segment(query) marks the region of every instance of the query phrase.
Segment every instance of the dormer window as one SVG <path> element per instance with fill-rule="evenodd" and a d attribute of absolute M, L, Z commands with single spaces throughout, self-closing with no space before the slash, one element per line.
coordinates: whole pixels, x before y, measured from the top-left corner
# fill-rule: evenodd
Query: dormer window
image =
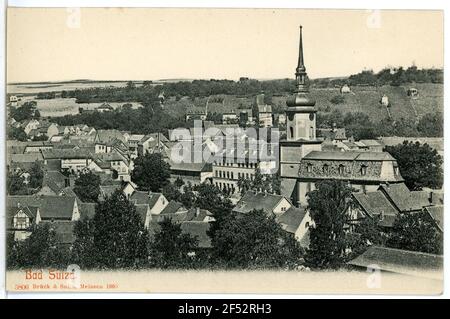
<path fill-rule="evenodd" d="M 342 164 L 340 164 L 338 168 L 339 175 L 344 175 L 345 171 L 345 166 Z"/>
<path fill-rule="evenodd" d="M 328 174 L 329 170 L 329 165 L 328 164 L 324 164 L 323 167 L 323 172 L 324 174 Z"/>
<path fill-rule="evenodd" d="M 398 166 L 394 166 L 394 173 L 395 175 L 399 175 L 399 170 Z"/>
<path fill-rule="evenodd" d="M 312 171 L 312 164 L 310 163 L 308 163 L 306 167 L 306 169 L 307 173 L 311 173 Z"/>
<path fill-rule="evenodd" d="M 365 176 L 367 173 L 367 166 L 363 164 L 361 167 L 361 175 Z"/>

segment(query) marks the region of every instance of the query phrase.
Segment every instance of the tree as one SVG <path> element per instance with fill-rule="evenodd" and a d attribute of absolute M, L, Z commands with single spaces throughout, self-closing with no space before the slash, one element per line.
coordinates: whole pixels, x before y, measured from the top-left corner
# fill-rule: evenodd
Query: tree
<path fill-rule="evenodd" d="M 146 190 L 150 190 L 154 192 L 159 192 L 165 186 L 169 183 L 170 171 L 170 165 L 163 160 L 161 154 L 157 153 L 153 153 L 151 154 L 147 154 L 143 156 L 138 156 L 135 160 L 135 166 L 132 172 L 131 177 L 132 181 L 136 183 L 141 189 Z"/>
<path fill-rule="evenodd" d="M 424 187 L 437 188 L 441 188 L 443 183 L 443 175 L 442 168 L 443 160 L 436 150 L 432 148 L 427 144 L 423 144 L 404 141 L 403 143 L 395 146 L 386 146 L 383 150 L 390 153 L 397 161 L 401 175 L 405 179 L 405 183 L 410 190 L 420 190 Z"/>
<path fill-rule="evenodd" d="M 74 230 L 75 240 L 72 246 L 71 255 L 71 261 L 79 266 L 84 269 L 89 268 L 95 267 L 95 260 L 94 237 L 94 220 L 87 218 L 79 220 L 75 223 Z"/>
<path fill-rule="evenodd" d="M 443 234 L 437 228 L 430 215 L 425 210 L 420 212 L 412 213 L 403 213 L 398 215 L 394 223 L 392 231 L 387 242 L 387 246 L 389 247 L 435 254 L 443 254 Z"/>
<path fill-rule="evenodd" d="M 40 113 L 39 112 L 36 108 L 37 104 L 35 101 L 27 101 L 29 102 L 25 102 L 22 106 L 15 108 L 11 108 L 11 117 L 15 119 L 17 122 L 21 122 L 26 120 L 39 118 L 40 117 Z"/>
<path fill-rule="evenodd" d="M 188 184 L 183 186 L 183 191 L 180 195 L 179 199 L 183 206 L 189 209 L 192 208 L 195 202 L 196 198 L 196 196 L 193 190 L 192 184 L 189 181 Z"/>
<path fill-rule="evenodd" d="M 170 183 L 169 183 L 163 187 L 162 192 L 165 197 L 170 201 L 174 200 L 175 201 L 180 201 L 181 192 L 179 190 L 174 184 Z"/>
<path fill-rule="evenodd" d="M 64 248 L 58 245 L 56 238 L 56 233 L 50 223 L 46 223 L 44 222 L 32 227 L 30 236 L 22 242 L 10 243 L 12 251 L 8 252 L 9 256 L 8 265 L 14 268 L 47 268 L 51 267 L 56 268 L 65 268 L 68 264 L 68 251 Z"/>
<path fill-rule="evenodd" d="M 35 141 L 46 141 L 48 140 L 48 136 L 45 134 L 41 134 L 43 135 L 35 136 L 34 136 L 32 140 Z"/>
<path fill-rule="evenodd" d="M 190 265 L 192 261 L 190 254 L 196 250 L 198 246 L 198 240 L 188 234 L 182 233 L 181 225 L 173 223 L 170 218 L 165 218 L 159 223 L 160 229 L 154 236 L 154 240 L 152 246 L 152 256 L 154 260 L 152 264 L 158 267 L 165 268 L 175 268 L 186 267 Z"/>
<path fill-rule="evenodd" d="M 24 178 L 19 175 L 18 173 L 14 172 L 8 171 L 7 180 L 7 190 L 9 195 L 23 195 L 28 193 L 26 188 L 24 184 Z"/>
<path fill-rule="evenodd" d="M 276 223 L 274 216 L 269 216 L 262 210 L 253 210 L 247 214 L 226 220 L 220 229 L 218 229 L 213 240 L 213 255 L 225 266 L 233 268 L 293 268 L 299 265 L 302 254 L 301 248 L 295 238 L 282 230 L 280 225 Z"/>
<path fill-rule="evenodd" d="M 27 141 L 27 135 L 22 127 L 13 127 L 9 126 L 8 129 L 8 133 L 7 131 L 8 137 L 9 139 L 13 139 L 21 141 Z"/>
<path fill-rule="evenodd" d="M 306 253 L 305 260 L 309 266 L 320 269 L 333 268 L 338 268 L 345 260 L 345 250 L 347 246 L 344 229 L 346 221 L 345 210 L 349 202 L 352 189 L 343 182 L 335 180 L 326 180 L 316 184 L 317 189 L 308 193 L 308 204 L 314 225 L 310 229 L 310 246 Z"/>
<path fill-rule="evenodd" d="M 242 196 L 249 190 L 257 192 L 264 192 L 272 194 L 280 194 L 281 188 L 281 180 L 279 174 L 262 174 L 258 167 L 255 172 L 253 180 L 247 179 L 242 176 L 238 179 L 238 186 Z"/>
<path fill-rule="evenodd" d="M 430 137 L 443 137 L 443 115 L 440 111 L 435 113 L 428 113 L 423 116 L 419 121 L 417 128 L 418 132 L 423 136 Z"/>
<path fill-rule="evenodd" d="M 92 172 L 82 172 L 79 176 L 75 181 L 74 191 L 80 199 L 81 201 L 86 202 L 97 202 L 98 198 L 100 194 L 100 177 Z"/>
<path fill-rule="evenodd" d="M 134 204 L 130 202 L 122 192 L 118 190 L 104 201 L 97 204 L 94 219 L 93 239 L 95 262 L 96 266 L 102 268 L 125 268 L 136 267 L 145 262 L 148 254 L 147 248 L 148 242 L 148 234 L 144 227 L 143 223 L 136 211 Z"/>
<path fill-rule="evenodd" d="M 30 175 L 30 179 L 29 184 L 31 188 L 35 188 L 35 189 L 43 187 L 42 186 L 44 174 L 40 163 L 38 162 L 34 162 L 31 167 L 29 173 Z"/>

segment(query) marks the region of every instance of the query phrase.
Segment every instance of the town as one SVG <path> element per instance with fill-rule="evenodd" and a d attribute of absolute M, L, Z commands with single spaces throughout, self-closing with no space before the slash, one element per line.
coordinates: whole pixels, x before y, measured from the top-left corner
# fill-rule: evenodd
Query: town
<path fill-rule="evenodd" d="M 308 47 L 300 27 L 297 65 L 294 80 L 265 83 L 242 77 L 239 82 L 213 81 L 158 83 L 129 81 L 124 86 L 92 87 L 70 90 L 55 89 L 49 84 L 32 93 L 8 92 L 7 115 L 7 187 L 6 208 L 8 269 L 27 269 L 45 267 L 64 269 L 71 263 L 85 269 L 285 269 L 301 271 L 329 269 L 365 270 L 375 263 L 384 271 L 409 275 L 441 272 L 443 259 L 443 181 L 442 110 L 424 111 L 423 105 L 435 103 L 427 96 L 427 87 L 440 82 L 441 70 L 391 69 L 375 74 L 369 70 L 345 79 L 312 80 L 308 78 L 304 53 Z M 335 109 L 354 99 L 369 95 L 376 105 L 367 113 L 343 113 Z M 76 102 L 78 106 L 56 112 L 49 107 L 57 99 Z M 226 108 L 229 89 L 240 88 L 245 92 L 235 92 L 235 104 Z M 174 116 L 174 103 L 186 103 L 182 117 Z M 388 81 L 375 90 L 367 93 L 374 81 Z M 286 97 L 277 91 L 291 90 Z M 181 160 L 174 154 L 184 153 Z"/>

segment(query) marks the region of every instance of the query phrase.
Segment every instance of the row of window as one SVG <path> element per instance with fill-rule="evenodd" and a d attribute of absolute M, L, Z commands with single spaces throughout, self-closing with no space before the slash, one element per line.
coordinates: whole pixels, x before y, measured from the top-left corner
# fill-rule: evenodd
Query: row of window
<path fill-rule="evenodd" d="M 215 162 L 215 165 L 220 166 L 232 166 L 230 167 L 237 165 L 237 167 L 242 168 L 257 168 L 257 163 L 249 162 L 242 163 L 224 162 Z"/>
<path fill-rule="evenodd" d="M 216 170 L 215 173 L 215 177 L 222 178 L 230 179 L 234 179 L 235 174 L 233 173 L 235 172 L 226 171 L 222 171 Z M 237 172 L 237 179 L 244 178 L 253 180 L 254 178 L 254 174 L 244 173 Z"/>
<path fill-rule="evenodd" d="M 338 167 L 338 174 L 340 175 L 344 175 L 346 172 L 346 166 L 342 164 L 341 163 Z M 322 171 L 324 174 L 328 174 L 330 171 L 330 167 L 328 164 L 324 164 L 322 167 Z M 363 176 L 367 174 L 367 166 L 363 164 L 360 168 L 360 174 Z M 311 173 L 313 168 L 313 165 L 308 163 L 306 169 L 308 173 Z M 350 170 L 347 170 L 347 173 L 350 173 Z"/>

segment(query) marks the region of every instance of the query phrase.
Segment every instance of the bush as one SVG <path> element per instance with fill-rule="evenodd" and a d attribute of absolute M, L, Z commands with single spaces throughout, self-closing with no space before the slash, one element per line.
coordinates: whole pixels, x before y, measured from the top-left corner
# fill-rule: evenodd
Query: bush
<path fill-rule="evenodd" d="M 338 104 L 342 104 L 346 101 L 345 100 L 344 96 L 340 95 L 336 95 L 334 96 L 330 99 L 330 101 L 331 103 L 336 105 Z"/>

